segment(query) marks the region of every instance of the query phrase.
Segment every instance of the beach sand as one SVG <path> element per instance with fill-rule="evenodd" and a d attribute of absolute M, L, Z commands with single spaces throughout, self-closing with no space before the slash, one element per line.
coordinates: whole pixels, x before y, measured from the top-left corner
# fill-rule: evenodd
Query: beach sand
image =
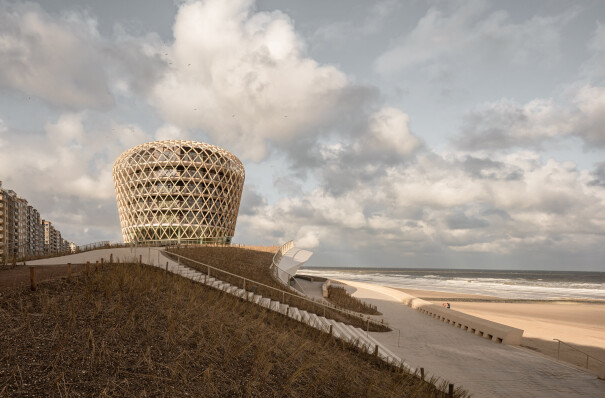
<path fill-rule="evenodd" d="M 559 301 L 553 302 L 536 302 L 506 303 L 495 297 L 456 293 L 409 289 L 396 289 L 417 297 L 431 298 L 456 298 L 456 302 L 450 302 L 451 308 L 468 314 L 525 330 L 521 346 L 557 359 L 559 343 L 553 339 L 559 339 L 604 362 L 602 363 L 589 358 L 588 364 L 590 369 L 600 372 L 605 371 L 605 301 L 601 304 Z M 561 343 L 559 355 L 561 360 L 586 368 L 586 356 L 566 346 Z M 464 299 L 476 300 L 481 299 L 487 302 L 464 302 Z M 442 301 L 433 301 L 437 304 L 442 304 Z"/>

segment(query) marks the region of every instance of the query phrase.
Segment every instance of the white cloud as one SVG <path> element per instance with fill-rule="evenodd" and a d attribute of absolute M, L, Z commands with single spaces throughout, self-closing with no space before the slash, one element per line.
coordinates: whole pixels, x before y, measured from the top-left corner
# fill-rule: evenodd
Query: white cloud
<path fill-rule="evenodd" d="M 339 117 L 339 107 L 348 100 L 344 95 L 349 85 L 347 77 L 336 68 L 319 64 L 305 55 L 305 44 L 297 34 L 289 17 L 281 12 L 253 12 L 252 1 L 241 0 L 228 2 L 210 0 L 203 2 L 190 2 L 180 7 L 174 26 L 175 41 L 170 51 L 170 66 L 153 91 L 153 102 L 168 122 L 183 129 L 199 128 L 209 133 L 216 142 L 229 148 L 245 158 L 260 160 L 266 155 L 267 140 L 284 141 L 310 134 L 316 134 L 317 130 Z"/>
<path fill-rule="evenodd" d="M 412 32 L 402 37 L 376 60 L 375 67 L 380 73 L 389 74 L 411 67 L 434 62 L 440 62 L 463 58 L 465 64 L 481 61 L 490 63 L 502 61 L 518 64 L 541 63 L 545 64 L 558 60 L 560 56 L 559 43 L 561 36 L 561 28 L 577 14 L 576 10 L 569 10 L 559 15 L 545 17 L 535 16 L 520 23 L 513 23 L 509 14 L 504 11 L 488 12 L 488 5 L 483 1 L 445 3 L 448 9 L 437 5 L 431 7 L 418 23 Z"/>
<path fill-rule="evenodd" d="M 601 147 L 605 147 L 605 87 L 599 87 L 584 85 L 577 93 L 574 99 L 574 103 L 579 111 L 578 120 L 578 128 L 577 133 L 586 141 L 588 145 L 593 145 Z"/>
<path fill-rule="evenodd" d="M 14 191 L 28 192 L 37 195 L 55 196 L 67 198 L 76 197 L 82 200 L 113 200 L 114 196 L 111 172 L 113 162 L 122 151 L 134 145 L 149 141 L 149 136 L 136 126 L 128 125 L 114 125 L 112 130 L 87 131 L 84 126 L 85 114 L 61 114 L 56 121 L 47 123 L 44 128 L 45 132 L 41 136 L 30 133 L 21 134 L 8 128 L 2 135 L 8 139 L 0 159 L 0 166 L 7 182 L 14 186 Z M 19 176 L 18 180 L 12 176 Z"/>
<path fill-rule="evenodd" d="M 0 86 L 18 90 L 30 95 L 39 97 L 55 105 L 73 108 L 109 108 L 113 103 L 113 99 L 108 89 L 95 21 L 87 16 L 70 13 L 57 18 L 46 14 L 39 6 L 29 3 L 10 6 L 3 2 L 0 6 Z"/>
<path fill-rule="evenodd" d="M 190 138 L 188 132 L 181 129 L 173 125 L 166 124 L 158 128 L 154 136 L 155 140 L 181 140 Z"/>
<path fill-rule="evenodd" d="M 584 140 L 586 147 L 594 146 L 601 147 L 605 146 L 605 88 L 597 86 L 584 85 L 568 89 L 571 96 L 569 103 L 562 98 L 536 99 L 522 105 L 506 99 L 480 105 L 466 116 L 461 135 L 455 140 L 459 147 L 473 150 L 488 149 L 495 150 L 508 148 L 539 147 L 542 143 L 570 136 L 577 136 Z"/>
<path fill-rule="evenodd" d="M 444 157 L 428 152 L 417 154 L 414 162 L 390 167 L 387 174 L 372 181 L 361 183 L 342 193 L 317 188 L 294 199 L 284 199 L 272 205 L 266 203 L 240 220 L 245 229 L 254 225 L 254 232 L 278 241 L 294 237 L 309 246 L 327 250 L 373 250 L 378 247 L 386 253 L 411 254 L 417 256 L 471 252 L 493 253 L 504 255 L 543 250 L 547 252 L 562 251 L 574 253 L 585 249 L 601 251 L 599 242 L 605 227 L 605 190 L 594 182 L 594 177 L 585 171 L 579 171 L 572 162 L 542 161 L 535 152 L 522 151 L 490 158 L 477 158 L 454 153 Z"/>
<path fill-rule="evenodd" d="M 145 95 L 157 79 L 163 64 L 160 59 L 161 43 L 157 34 L 151 33 L 140 36 L 129 36 L 120 25 L 115 26 L 116 37 L 106 38 L 99 33 L 96 19 L 85 12 L 67 11 L 60 14 L 48 13 L 35 3 L 19 3 L 13 4 L 2 2 L 0 6 L 0 87 L 21 92 L 29 96 L 38 98 L 60 109 L 72 111 L 93 109 L 108 110 L 115 105 L 114 94 L 127 95 Z"/>
<path fill-rule="evenodd" d="M 420 146 L 420 140 L 409 131 L 409 116 L 397 108 L 386 107 L 373 114 L 370 118 L 369 132 L 362 138 L 360 150 L 374 150 L 385 153 L 392 152 L 398 155 L 410 155 L 414 150 Z"/>

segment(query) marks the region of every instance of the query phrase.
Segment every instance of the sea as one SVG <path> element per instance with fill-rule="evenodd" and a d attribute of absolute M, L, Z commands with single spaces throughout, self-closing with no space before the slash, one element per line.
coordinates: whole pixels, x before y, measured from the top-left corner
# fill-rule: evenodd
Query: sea
<path fill-rule="evenodd" d="M 304 267 L 299 270 L 298 274 L 318 276 L 326 278 L 365 282 L 392 287 L 435 291 L 444 293 L 442 297 L 447 297 L 447 293 L 460 293 L 493 296 L 504 299 L 555 300 L 563 299 L 586 300 L 605 300 L 605 272 L 545 271 L 499 270 L 442 269 L 388 268 L 328 268 Z"/>

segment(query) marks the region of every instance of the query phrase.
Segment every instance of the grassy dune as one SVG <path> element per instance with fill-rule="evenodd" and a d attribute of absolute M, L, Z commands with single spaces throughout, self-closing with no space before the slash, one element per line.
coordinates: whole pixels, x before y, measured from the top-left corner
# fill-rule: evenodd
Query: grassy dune
<path fill-rule="evenodd" d="M 170 249 L 171 252 L 250 279 L 281 290 L 287 290 L 284 286 L 273 279 L 270 272 L 274 252 L 265 252 L 234 247 L 221 247 L 208 246 L 204 247 L 177 249 Z M 280 292 L 250 283 L 247 287 L 248 290 L 310 312 L 354 325 L 365 330 L 368 325 L 361 318 L 351 316 L 316 305 L 308 301 L 285 295 Z M 242 287 L 241 279 L 222 273 L 211 270 L 211 274 L 226 282 Z M 369 323 L 369 331 L 391 331 L 386 325 Z M 183 264 L 207 273 L 207 268 L 202 265 L 185 260 Z"/>
<path fill-rule="evenodd" d="M 420 397 L 443 396 L 432 384 L 388 366 L 369 355 L 362 354 L 352 347 L 306 326 L 260 307 L 155 268 L 129 264 L 108 266 L 88 277 L 81 275 L 68 282 L 63 279 L 40 283 L 36 292 L 23 288 L 2 289 L 0 300 L 0 396 L 138 396 L 273 397 L 350 396 Z"/>
<path fill-rule="evenodd" d="M 376 307 L 366 303 L 352 296 L 348 293 L 346 289 L 340 286 L 336 286 L 330 285 L 328 288 L 328 299 L 334 304 L 343 308 L 369 315 L 381 315 L 381 314 Z"/>

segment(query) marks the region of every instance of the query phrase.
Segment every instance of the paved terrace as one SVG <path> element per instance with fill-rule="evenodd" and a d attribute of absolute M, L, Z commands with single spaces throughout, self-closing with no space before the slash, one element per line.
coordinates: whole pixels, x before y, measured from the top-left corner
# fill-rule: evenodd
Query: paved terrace
<path fill-rule="evenodd" d="M 376 305 L 389 325 L 401 331 L 400 347 L 397 347 L 397 331 L 386 333 L 369 333 L 413 368 L 423 367 L 428 374 L 444 378 L 457 385 L 461 385 L 475 397 L 543 397 L 547 398 L 560 397 L 605 397 L 605 381 L 599 379 L 594 375 L 578 368 L 549 358 L 522 348 L 492 342 L 428 316 L 401 303 L 398 296 L 402 293 L 394 289 L 358 282 L 341 280 L 339 281 L 355 288 L 353 296 L 372 304 Z"/>

